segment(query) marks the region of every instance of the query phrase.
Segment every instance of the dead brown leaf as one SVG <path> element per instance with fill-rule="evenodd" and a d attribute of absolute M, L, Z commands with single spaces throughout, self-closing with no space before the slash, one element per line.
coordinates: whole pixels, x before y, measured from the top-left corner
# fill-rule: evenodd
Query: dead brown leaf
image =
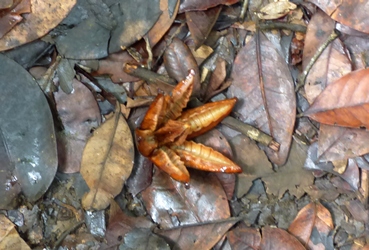
<path fill-rule="evenodd" d="M 142 192 L 142 196 L 143 202 L 149 214 L 154 222 L 164 229 L 171 228 L 177 226 L 229 218 L 230 214 L 228 202 L 226 195 L 219 181 L 216 176 L 206 172 L 189 169 L 191 176 L 188 190 L 184 184 L 174 180 L 164 172 L 155 167 L 155 173 L 151 184 L 147 189 Z"/>
<path fill-rule="evenodd" d="M 310 203 L 300 210 L 295 219 L 291 224 L 288 230 L 290 233 L 294 235 L 310 249 L 318 249 L 317 246 L 322 244 L 322 242 L 313 242 L 311 238 L 313 233 L 313 229 L 317 230 L 320 235 L 328 235 L 330 231 L 334 229 L 333 221 L 330 213 L 324 206 L 319 203 Z"/>
<path fill-rule="evenodd" d="M 31 0 L 31 13 L 24 16 L 24 20 L 17 25 L 0 39 L 0 51 L 8 50 L 21 45 L 32 41 L 38 38 L 43 36 L 57 25 L 64 19 L 75 4 L 77 0 L 66 0 L 61 3 L 61 2 L 50 0 Z"/>
<path fill-rule="evenodd" d="M 262 239 L 260 245 L 260 249 L 263 250 L 275 249 L 294 250 L 305 250 L 305 248 L 295 237 L 284 230 L 278 228 L 264 227 L 262 230 Z"/>
<path fill-rule="evenodd" d="M 295 120 L 296 105 L 293 81 L 289 70 L 286 64 L 273 45 L 263 34 L 260 34 L 260 49 L 261 67 L 260 70 L 256 59 L 257 49 L 257 45 L 255 37 L 242 48 L 235 60 L 231 76 L 233 83 L 228 90 L 228 95 L 239 99 L 233 111 L 239 112 L 241 116 L 240 118 L 243 122 L 257 127 L 264 132 L 272 136 L 274 140 L 280 143 L 280 150 L 276 152 L 268 148 L 264 148 L 270 160 L 277 165 L 283 165 L 286 161 L 290 147 Z"/>
<path fill-rule="evenodd" d="M 308 2 L 312 2 L 325 12 L 332 18 L 338 22 L 362 32 L 369 33 L 369 19 L 367 18 L 367 14 L 369 10 L 369 2 L 365 1 L 358 0 L 344 1 L 318 0 L 311 0 Z"/>
<path fill-rule="evenodd" d="M 230 219 L 219 221 L 209 221 L 205 223 L 201 223 L 192 225 L 188 225 L 180 227 L 163 230 L 157 230 L 154 232 L 175 242 L 176 247 L 179 247 L 179 249 L 189 249 L 196 250 L 211 249 L 223 236 L 239 219 Z"/>
<path fill-rule="evenodd" d="M 111 200 L 120 192 L 126 179 L 129 177 L 133 166 L 134 152 L 132 136 L 129 128 L 118 107 L 113 117 L 108 120 L 98 128 L 94 132 L 93 136 L 89 139 L 84 150 L 81 165 L 81 173 L 91 191 L 83 197 L 82 202 L 83 207 L 87 210 L 92 209 L 99 210 L 104 209 L 109 205 Z"/>
<path fill-rule="evenodd" d="M 305 113 L 305 115 L 315 120 L 324 124 L 356 128 L 369 128 L 369 97 L 367 94 L 369 90 L 369 86 L 367 83 L 369 79 L 369 69 L 364 69 L 362 70 L 355 71 L 344 76 L 327 86 Z"/>
<path fill-rule="evenodd" d="M 15 250 L 31 250 L 31 249 L 26 243 L 19 235 L 16 229 L 14 224 L 3 214 L 0 214 L 0 249 Z"/>
<path fill-rule="evenodd" d="M 312 104 L 315 99 L 325 88 L 328 84 L 350 72 L 351 72 L 351 62 L 342 43 L 338 38 L 328 45 L 328 46 L 319 57 L 309 72 L 306 79 L 305 91 L 308 102 Z M 303 57 L 303 68 L 305 69 L 321 44 L 325 42 L 335 27 L 335 22 L 322 11 L 318 10 L 316 14 L 311 19 L 307 28 Z"/>

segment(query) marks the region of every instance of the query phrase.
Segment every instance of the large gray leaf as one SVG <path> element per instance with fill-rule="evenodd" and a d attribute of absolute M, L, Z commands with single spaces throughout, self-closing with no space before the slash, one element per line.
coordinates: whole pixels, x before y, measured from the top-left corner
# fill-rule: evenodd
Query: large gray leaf
<path fill-rule="evenodd" d="M 57 166 L 57 160 L 55 136 L 52 116 L 46 99 L 38 85 L 28 72 L 15 62 L 0 53 L 0 87 L 1 91 L 0 100 L 0 128 L 2 132 L 1 143 L 7 147 L 7 156 L 11 162 L 5 170 L 4 166 L 0 166 L 0 175 L 11 172 L 12 181 L 21 185 L 21 190 L 29 201 L 34 201 L 40 198 L 48 188 L 52 181 L 56 172 Z M 5 189 L 0 187 L 0 197 L 4 197 L 8 194 Z"/>

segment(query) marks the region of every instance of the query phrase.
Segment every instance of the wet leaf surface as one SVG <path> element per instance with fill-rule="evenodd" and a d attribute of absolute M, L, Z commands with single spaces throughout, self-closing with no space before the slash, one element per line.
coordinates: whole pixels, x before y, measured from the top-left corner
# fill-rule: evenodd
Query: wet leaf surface
<path fill-rule="evenodd" d="M 161 228 L 166 229 L 181 225 L 193 224 L 198 222 L 202 222 L 229 218 L 230 214 L 227 198 L 221 185 L 216 176 L 205 173 L 201 173 L 197 172 L 193 177 L 189 183 L 189 189 L 186 189 L 185 185 L 172 179 L 165 173 L 155 168 L 152 184 L 142 192 L 143 201 L 147 210 L 154 222 L 158 224 Z"/>
<path fill-rule="evenodd" d="M 244 47 L 240 51 L 235 60 L 233 70 L 231 76 L 233 82 L 228 91 L 228 96 L 237 97 L 239 101 L 236 105 L 234 110 L 241 114 L 241 120 L 246 123 L 250 124 L 259 128 L 264 132 L 272 136 L 277 142 L 281 144 L 279 152 L 275 152 L 269 149 L 265 149 L 270 160 L 277 165 L 283 165 L 286 161 L 290 147 L 295 118 L 295 112 L 296 104 L 294 92 L 293 82 L 286 64 L 270 42 L 264 35 L 260 34 L 261 69 L 259 69 L 256 57 L 256 41 L 255 37 Z M 263 82 L 259 81 L 262 76 Z M 278 105 L 273 104 L 278 103 Z"/>
<path fill-rule="evenodd" d="M 125 181 L 131 173 L 134 156 L 132 136 L 126 122 L 120 112 L 117 109 L 115 115 L 104 123 L 99 128 L 95 130 L 93 135 L 88 141 L 84 150 L 81 165 L 81 173 L 90 189 L 90 191 L 82 200 L 82 205 L 86 210 L 91 209 L 99 210 L 104 209 L 110 204 L 110 202 L 121 190 Z"/>
<path fill-rule="evenodd" d="M 154 232 L 166 238 L 171 240 L 172 244 L 180 249 L 199 249 L 197 250 L 206 249 L 211 249 L 223 236 L 238 220 L 238 218 L 221 221 L 217 221 L 197 224 L 163 230 L 157 230 Z"/>
<path fill-rule="evenodd" d="M 11 169 L 4 169 L 6 173 L 11 174 L 7 178 L 7 183 L 14 182 L 12 185 L 21 185 L 23 194 L 31 201 L 39 199 L 46 191 L 55 176 L 57 165 L 56 145 L 53 121 L 50 110 L 44 95 L 31 75 L 15 62 L 9 59 L 5 55 L 0 55 L 0 82 L 2 93 L 0 100 L 0 106 L 3 107 L 0 111 L 0 126 L 2 133 L 2 142 L 7 148 L 7 155 L 10 161 Z"/>

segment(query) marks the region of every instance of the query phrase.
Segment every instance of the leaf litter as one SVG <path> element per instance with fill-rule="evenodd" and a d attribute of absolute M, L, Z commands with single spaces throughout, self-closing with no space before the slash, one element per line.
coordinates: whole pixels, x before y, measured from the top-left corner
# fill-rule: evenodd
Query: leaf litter
<path fill-rule="evenodd" d="M 29 198 L 28 191 L 14 179 L 10 169 L 15 161 L 9 154 L 11 147 L 7 140 L 3 140 L 0 149 L 2 168 L 7 175 L 0 178 L 12 189 L 6 189 L 7 204 L 16 210 L 2 210 L 22 231 L 22 237 L 32 245 L 73 247 L 78 244 L 94 246 L 98 248 L 143 247 L 207 249 L 224 247 L 266 249 L 278 247 L 285 249 L 332 249 L 338 247 L 367 248 L 368 176 L 366 131 L 365 102 L 359 100 L 364 91 L 360 87 L 366 76 L 367 55 L 364 12 L 368 5 L 354 1 L 337 6 L 332 3 L 310 1 L 298 4 L 286 2 L 273 3 L 281 8 L 268 8 L 268 3 L 225 1 L 155 1 L 137 7 L 136 1 L 99 1 L 78 2 L 67 18 L 43 39 L 57 46 L 40 46 L 42 53 L 25 62 L 16 55 L 18 48 L 7 54 L 22 65 L 40 65 L 51 68 L 41 79 L 49 105 L 43 105 L 53 112 L 55 125 L 59 131 L 71 130 L 81 142 L 88 141 L 82 156 L 81 150 L 70 150 L 82 158 L 81 173 L 67 174 L 57 173 L 53 184 L 39 193 L 40 200 Z M 195 89 L 188 106 L 193 108 L 228 97 L 239 98 L 231 118 L 240 121 L 239 129 L 217 125 L 218 132 L 211 131 L 199 141 L 214 147 L 242 167 L 243 174 L 229 175 L 192 170 L 189 187 L 179 183 L 141 157 L 135 149 L 132 133 L 141 123 L 144 107 L 159 93 L 172 91 L 172 83 L 183 79 L 190 70 L 195 70 Z M 7 44 L 6 50 L 38 38 L 52 29 L 34 23 L 34 17 L 42 7 L 31 1 L 32 11 L 13 27 L 0 41 Z M 79 104 L 79 97 L 58 107 L 50 91 L 58 93 L 63 89 L 68 98 L 74 96 L 76 77 L 84 91 L 95 107 L 95 113 L 88 115 L 88 104 Z M 258 133 L 258 129 L 277 143 L 280 148 L 255 143 L 243 134 Z M 74 2 L 54 6 L 56 14 L 52 26 L 63 20 Z M 325 41 L 335 27 L 344 33 L 332 42 Z M 28 225 L 42 216 L 55 226 L 39 223 L 33 228 Z M 105 79 L 120 84 L 119 88 L 107 88 L 101 84 Z M 27 39 L 9 43 L 6 35 L 13 34 Z M 295 82 L 306 85 L 295 98 Z M 23 204 L 28 199 L 31 210 L 16 206 L 13 200 Z M 72 106 L 78 106 L 80 111 L 63 116 Z M 296 112 L 305 114 L 321 123 L 296 116 Z M 306 34 L 290 32 L 306 28 L 304 22 L 308 23 Z M 27 37 L 23 28 L 28 24 L 33 28 Z M 297 74 L 306 71 L 306 84 Z M 257 14 L 267 21 L 254 22 Z M 4 240 L 20 239 L 15 233 Z M 24 98 L 22 108 L 32 102 Z M 61 55 L 64 63 L 56 67 Z M 303 51 L 302 67 L 298 64 Z M 61 85 L 53 85 L 58 82 L 57 67 Z M 7 133 L 6 127 L 1 127 L 2 134 Z M 110 89 L 118 89 L 119 93 L 111 93 Z M 128 117 L 128 125 L 120 112 Z M 96 112 L 96 100 L 101 112 Z M 104 237 L 109 246 L 101 242 Z M 23 99 L 18 96 L 13 103 Z M 110 204 L 109 213 L 104 212 Z M 45 180 L 51 183 L 54 177 Z M 316 198 L 321 202 L 311 203 Z M 13 87 L 7 83 L 5 89 Z"/>

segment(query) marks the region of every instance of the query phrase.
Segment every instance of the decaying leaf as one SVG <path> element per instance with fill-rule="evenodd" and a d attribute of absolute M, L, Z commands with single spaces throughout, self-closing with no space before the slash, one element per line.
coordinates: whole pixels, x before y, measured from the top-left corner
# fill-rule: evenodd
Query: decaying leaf
<path fill-rule="evenodd" d="M 305 115 L 315 120 L 324 124 L 356 128 L 369 128 L 369 97 L 367 94 L 369 91 L 369 86 L 367 83 L 369 79 L 369 69 L 364 69 L 362 70 L 355 71 L 344 76 L 327 86 L 305 113 Z"/>
<path fill-rule="evenodd" d="M 274 140 L 280 143 L 280 150 L 277 152 L 267 148 L 265 150 L 270 160 L 277 165 L 283 165 L 287 158 L 290 146 L 295 120 L 296 104 L 294 90 L 294 86 L 289 69 L 284 61 L 272 44 L 263 34 L 260 34 L 260 48 L 261 68 L 260 70 L 256 58 L 257 45 L 255 37 L 241 49 L 235 60 L 231 76 L 233 83 L 228 90 L 228 95 L 232 97 L 236 97 L 240 100 L 233 109 L 241 115 L 240 120 L 246 123 L 257 127 L 264 132 L 272 136 Z"/>
<path fill-rule="evenodd" d="M 333 221 L 330 213 L 322 204 L 318 203 L 309 203 L 298 213 L 294 221 L 293 221 L 288 229 L 289 232 L 294 235 L 310 249 L 317 249 L 318 245 L 323 246 L 321 245 L 327 242 L 317 242 L 317 237 L 312 234 L 320 234 L 320 239 L 327 237 L 330 231 L 334 229 Z"/>
<path fill-rule="evenodd" d="M 17 25 L 0 39 L 0 51 L 11 49 L 15 47 L 32 41 L 44 35 L 52 29 L 64 19 L 75 4 L 77 0 L 67 0 L 62 2 L 62 3 L 51 0 L 45 0 L 41 1 L 37 0 L 31 0 L 31 13 L 24 16 L 24 20 Z"/>
<path fill-rule="evenodd" d="M 0 214 L 0 249 L 15 250 L 31 250 L 31 249 L 26 243 L 19 235 L 16 229 L 14 224 L 3 214 Z"/>
<path fill-rule="evenodd" d="M 369 33 L 369 21 L 367 17 L 367 14 L 369 10 L 369 2 L 367 1 L 356 0 L 350 1 L 342 1 L 320 0 L 309 0 L 316 5 L 325 12 L 333 19 L 345 25 L 365 33 Z"/>
<path fill-rule="evenodd" d="M 82 202 L 83 207 L 87 210 L 92 209 L 99 210 L 104 209 L 110 204 L 110 200 L 114 198 L 121 190 L 125 181 L 129 176 L 133 167 L 134 152 L 132 136 L 129 128 L 118 108 L 113 117 L 108 120 L 98 128 L 94 132 L 93 136 L 89 139 L 84 150 L 81 165 L 81 173 L 91 191 L 83 197 Z"/>

